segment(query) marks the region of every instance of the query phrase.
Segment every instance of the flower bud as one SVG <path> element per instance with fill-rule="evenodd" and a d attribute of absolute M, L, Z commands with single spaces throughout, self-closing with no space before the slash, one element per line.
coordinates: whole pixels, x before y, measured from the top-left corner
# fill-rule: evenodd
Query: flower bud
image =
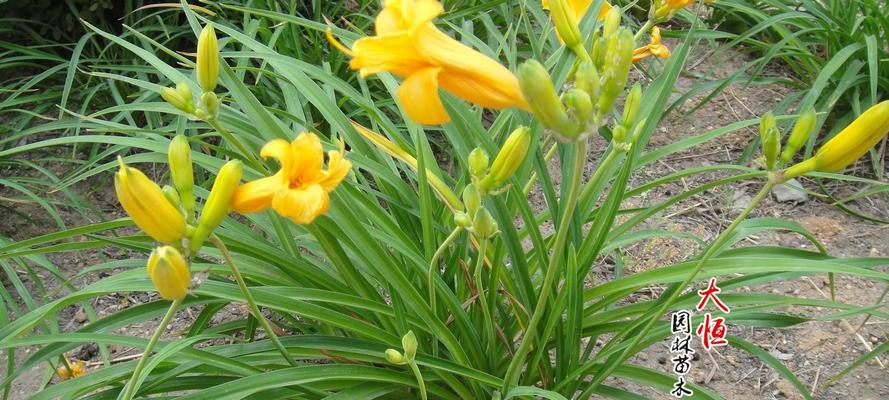
<path fill-rule="evenodd" d="M 517 169 L 521 166 L 525 159 L 530 146 L 531 138 L 531 133 L 529 128 L 521 126 L 512 132 L 506 140 L 503 146 L 497 155 L 491 167 L 489 172 L 480 183 L 482 190 L 493 190 L 498 188 L 515 173 Z"/>
<path fill-rule="evenodd" d="M 185 236 L 185 221 L 181 212 L 169 202 L 160 187 L 137 169 L 125 165 L 122 159 L 118 158 L 120 169 L 115 175 L 115 190 L 121 205 L 137 226 L 154 239 L 160 242 L 170 244 L 176 243 Z"/>
<path fill-rule="evenodd" d="M 192 252 L 196 252 L 207 238 L 229 212 L 231 199 L 241 179 L 243 171 L 242 163 L 238 160 L 232 160 L 224 164 L 216 178 L 200 216 L 199 222 L 194 234 L 191 239 L 189 247 Z"/>
<path fill-rule="evenodd" d="M 852 163 L 867 152 L 889 132 L 889 99 L 873 106 L 868 109 L 849 125 L 821 147 L 813 157 L 787 169 L 784 174 L 787 179 L 795 177 L 814 170 L 829 172 L 840 170 Z"/>
<path fill-rule="evenodd" d="M 631 128 L 638 114 L 642 96 L 641 86 L 637 82 L 632 88 L 628 94 L 625 101 L 622 115 L 621 124 L 627 129 Z"/>
<path fill-rule="evenodd" d="M 627 133 L 627 128 L 623 125 L 616 125 L 612 130 L 612 141 L 616 143 L 622 143 L 625 141 Z"/>
<path fill-rule="evenodd" d="M 602 93 L 599 100 L 598 120 L 601 120 L 613 107 L 618 95 L 624 90 L 632 62 L 632 56 L 635 44 L 634 36 L 627 28 L 619 28 L 618 30 L 608 42 L 608 46 L 605 55 L 605 61 L 602 82 Z"/>
<path fill-rule="evenodd" d="M 68 365 L 60 365 L 57 369 L 56 373 L 61 380 L 66 380 L 72 378 L 76 378 L 85 375 L 86 373 L 85 363 L 79 359 L 75 362 L 68 361 L 66 357 L 65 363 Z"/>
<path fill-rule="evenodd" d="M 176 189 L 169 185 L 163 185 L 162 190 L 166 198 L 170 203 L 172 205 L 177 208 L 181 207 L 181 202 L 180 197 Z"/>
<path fill-rule="evenodd" d="M 481 196 L 475 184 L 470 184 L 464 188 L 462 195 L 463 201 L 467 211 L 466 211 L 469 216 L 474 216 L 476 212 L 481 205 Z"/>
<path fill-rule="evenodd" d="M 763 154 L 764 154 L 766 166 L 768 170 L 773 170 L 780 150 L 780 133 L 776 127 L 772 127 L 767 129 L 762 139 Z"/>
<path fill-rule="evenodd" d="M 574 48 L 582 45 L 582 41 L 577 20 L 574 15 L 574 12 L 567 0 L 549 0 L 549 5 L 552 19 L 556 29 L 558 36 L 567 48 Z"/>
<path fill-rule="evenodd" d="M 601 87 L 600 77 L 594 63 L 590 61 L 582 61 L 579 65 L 575 74 L 575 87 L 586 92 L 593 104 L 597 103 Z"/>
<path fill-rule="evenodd" d="M 178 84 L 176 88 L 166 87 L 161 88 L 160 91 L 161 97 L 168 103 L 181 111 L 190 114 L 194 113 L 194 105 L 190 90 L 185 82 L 183 82 Z M 187 93 L 183 90 L 178 89 L 183 86 L 188 89 Z"/>
<path fill-rule="evenodd" d="M 520 88 L 534 115 L 544 127 L 554 130 L 561 134 L 568 136 L 576 135 L 563 105 L 554 87 L 550 76 L 542 64 L 533 59 L 527 61 L 520 66 L 518 76 Z"/>
<path fill-rule="evenodd" d="M 163 246 L 154 249 L 148 260 L 147 267 L 148 274 L 161 297 L 167 300 L 181 300 L 185 298 L 191 281 L 191 272 L 186 261 L 178 250 L 171 246 Z"/>
<path fill-rule="evenodd" d="M 471 175 L 475 178 L 481 178 L 486 172 L 488 168 L 489 160 L 488 156 L 484 150 L 477 147 L 468 155 L 468 160 L 469 168 Z"/>
<path fill-rule="evenodd" d="M 814 108 L 810 107 L 800 114 L 786 143 L 786 146 L 781 155 L 781 160 L 785 163 L 790 162 L 795 154 L 798 152 L 807 141 L 815 126 L 817 121 L 817 116 Z"/>
<path fill-rule="evenodd" d="M 766 134 L 769 129 L 776 127 L 776 120 L 772 112 L 770 111 L 762 116 L 759 128 L 759 132 L 761 140 L 764 140 Z"/>
<path fill-rule="evenodd" d="M 198 81 L 204 92 L 212 92 L 215 88 L 217 84 L 219 73 L 219 54 L 217 38 L 212 24 L 207 24 L 200 34 L 198 41 L 196 68 L 196 76 Z"/>
<path fill-rule="evenodd" d="M 205 119 L 211 120 L 216 118 L 218 116 L 219 108 L 219 102 L 218 98 L 214 92 L 206 92 L 201 95 L 201 103 L 203 104 L 206 115 Z"/>
<path fill-rule="evenodd" d="M 563 96 L 563 100 L 568 110 L 569 114 L 577 124 L 581 133 L 583 133 L 589 121 L 593 121 L 595 117 L 593 105 L 589 96 L 585 91 L 574 88 L 566 92 Z"/>
<path fill-rule="evenodd" d="M 477 211 L 473 220 L 473 227 L 472 231 L 479 239 L 489 239 L 499 232 L 498 224 L 487 210 L 483 206 Z"/>
<path fill-rule="evenodd" d="M 603 25 L 603 38 L 608 38 L 615 33 L 620 26 L 621 20 L 621 13 L 619 7 L 611 7 L 607 13 L 605 17 L 605 21 Z"/>
<path fill-rule="evenodd" d="M 402 337 L 402 345 L 404 352 L 404 358 L 408 361 L 413 361 L 415 357 L 417 351 L 418 345 L 417 339 L 415 335 L 411 329 Z"/>
<path fill-rule="evenodd" d="M 468 228 L 472 225 L 472 221 L 470 217 L 467 213 L 463 212 L 455 212 L 454 217 L 454 221 L 456 225 L 462 228 Z"/>
<path fill-rule="evenodd" d="M 398 351 L 394 349 L 386 349 L 385 354 L 386 360 L 390 363 L 397 365 L 402 365 L 406 363 L 405 357 Z"/>
<path fill-rule="evenodd" d="M 168 161 L 171 173 L 171 179 L 178 193 L 182 206 L 186 212 L 187 217 L 191 220 L 195 207 L 195 201 L 193 191 L 194 184 L 193 171 L 193 165 L 191 157 L 191 149 L 187 137 L 183 135 L 177 135 L 171 141 L 168 147 Z"/>

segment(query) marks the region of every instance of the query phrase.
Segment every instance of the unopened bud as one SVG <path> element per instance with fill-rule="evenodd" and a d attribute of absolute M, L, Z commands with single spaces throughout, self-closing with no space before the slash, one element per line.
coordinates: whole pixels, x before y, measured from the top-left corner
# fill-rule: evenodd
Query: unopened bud
<path fill-rule="evenodd" d="M 489 160 L 488 156 L 484 150 L 480 148 L 476 148 L 468 154 L 468 162 L 471 175 L 475 178 L 481 178 L 487 172 Z"/>
<path fill-rule="evenodd" d="M 454 215 L 454 221 L 456 225 L 462 228 L 468 228 L 472 225 L 472 221 L 469 215 L 464 212 L 456 212 Z"/>
<path fill-rule="evenodd" d="M 631 127 L 637 116 L 640 108 L 642 95 L 641 86 L 637 83 L 632 88 L 628 94 L 625 101 L 622 116 L 621 124 L 628 129 Z"/>
<path fill-rule="evenodd" d="M 767 129 L 763 136 L 762 140 L 763 152 L 765 159 L 767 169 L 770 170 L 774 169 L 776 161 L 780 151 L 780 133 L 776 127 L 772 127 Z"/>
<path fill-rule="evenodd" d="M 769 111 L 761 117 L 759 129 L 759 133 L 762 140 L 764 140 L 766 134 L 769 129 L 776 127 L 776 120 L 772 112 Z"/>
<path fill-rule="evenodd" d="M 612 38 L 609 39 L 605 57 L 605 61 L 602 82 L 602 93 L 599 99 L 599 106 L 598 119 L 601 120 L 613 107 L 618 96 L 624 89 L 628 78 L 629 72 L 632 62 L 632 56 L 635 44 L 634 36 L 627 28 L 619 28 Z"/>
<path fill-rule="evenodd" d="M 477 211 L 473 221 L 473 228 L 472 232 L 480 239 L 489 239 L 499 232 L 498 224 L 487 210 L 483 207 Z"/>
<path fill-rule="evenodd" d="M 568 48 L 574 48 L 581 45 L 582 41 L 577 20 L 571 7 L 568 0 L 550 0 L 549 4 L 552 19 L 559 37 Z"/>
<path fill-rule="evenodd" d="M 169 185 L 164 185 L 162 188 L 164 195 L 171 205 L 172 205 L 178 209 L 181 205 L 180 197 L 176 189 Z"/>
<path fill-rule="evenodd" d="M 183 300 L 187 294 L 191 279 L 191 272 L 186 261 L 179 251 L 175 248 L 171 246 L 163 246 L 154 249 L 149 258 L 147 265 L 147 272 L 159 294 L 163 298 L 167 300 Z"/>
<path fill-rule="evenodd" d="M 418 345 L 417 339 L 415 335 L 411 329 L 402 338 L 402 345 L 404 352 L 404 358 L 408 361 L 413 361 L 415 357 L 417 351 Z"/>
<path fill-rule="evenodd" d="M 791 161 L 793 157 L 806 142 L 813 131 L 817 121 L 817 116 L 814 108 L 810 107 L 799 116 L 787 141 L 784 150 L 781 155 L 782 162 L 787 163 Z"/>
<path fill-rule="evenodd" d="M 590 61 L 582 61 L 579 65 L 575 74 L 575 87 L 586 92 L 593 104 L 597 103 L 601 87 L 600 77 L 594 63 Z"/>
<path fill-rule="evenodd" d="M 191 149 L 187 138 L 183 135 L 178 135 L 171 140 L 168 149 L 168 158 L 171 174 L 171 179 L 178 193 L 181 203 L 190 221 L 194 212 L 195 204 L 193 189 L 194 184 L 193 171 L 193 166 L 191 156 Z"/>
<path fill-rule="evenodd" d="M 571 117 L 576 121 L 581 133 L 583 133 L 589 121 L 593 121 L 595 117 L 593 104 L 588 94 L 584 91 L 575 88 L 567 91 L 563 96 L 563 100 Z"/>
<path fill-rule="evenodd" d="M 206 92 L 201 95 L 201 102 L 206 112 L 206 119 L 210 120 L 214 119 L 218 116 L 219 108 L 219 102 L 218 98 L 214 92 Z"/>
<path fill-rule="evenodd" d="M 570 137 L 576 134 L 563 105 L 554 87 L 550 76 L 542 64 L 535 60 L 531 59 L 522 64 L 519 70 L 518 76 L 520 88 L 534 115 L 541 123 L 545 127 L 556 131 L 560 134 Z"/>
<path fill-rule="evenodd" d="M 390 363 L 397 365 L 402 365 L 406 363 L 405 357 L 398 351 L 394 349 L 386 349 L 385 354 L 386 360 Z"/>
<path fill-rule="evenodd" d="M 190 97 L 184 97 L 181 92 L 176 89 L 169 87 L 162 87 L 160 90 L 161 97 L 168 103 L 179 110 L 190 114 L 194 112 L 194 107 L 193 102 Z"/>
<path fill-rule="evenodd" d="M 207 24 L 203 29 L 199 36 L 198 42 L 196 68 L 196 76 L 198 81 L 204 92 L 212 92 L 215 88 L 217 84 L 219 73 L 219 54 L 217 38 L 212 24 Z"/>
<path fill-rule="evenodd" d="M 627 133 L 627 128 L 623 125 L 616 125 L 612 130 L 612 141 L 616 143 L 622 143 L 625 141 Z"/>
<path fill-rule="evenodd" d="M 621 13 L 619 7 L 611 7 L 607 13 L 605 17 L 605 21 L 603 27 L 603 37 L 608 38 L 615 33 L 620 26 L 621 20 Z"/>
<path fill-rule="evenodd" d="M 462 194 L 463 201 L 468 215 L 474 216 L 476 211 L 478 210 L 481 205 L 481 196 L 475 184 L 470 184 L 465 187 Z"/>
<path fill-rule="evenodd" d="M 243 167 L 241 161 L 237 160 L 232 160 L 224 164 L 216 178 L 200 216 L 199 222 L 194 234 L 190 241 L 189 247 L 192 252 L 196 252 L 222 220 L 229 212 L 231 207 L 230 204 L 231 198 L 241 179 L 243 171 Z"/>
<path fill-rule="evenodd" d="M 531 138 L 531 133 L 529 128 L 521 126 L 512 132 L 497 155 L 491 167 L 489 172 L 479 184 L 485 190 L 493 190 L 498 188 L 514 174 L 524 161 L 530 146 Z"/>

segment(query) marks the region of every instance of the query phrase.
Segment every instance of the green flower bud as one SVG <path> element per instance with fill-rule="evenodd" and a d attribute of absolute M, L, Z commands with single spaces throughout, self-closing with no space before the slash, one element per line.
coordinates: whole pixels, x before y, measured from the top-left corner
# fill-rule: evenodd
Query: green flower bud
<path fill-rule="evenodd" d="M 638 114 L 642 96 L 641 87 L 637 82 L 632 88 L 626 98 L 623 110 L 621 123 L 625 128 L 630 129 Z"/>
<path fill-rule="evenodd" d="M 761 120 L 759 128 L 759 132 L 761 140 L 765 141 L 765 136 L 769 129 L 776 127 L 776 120 L 772 112 L 770 111 L 761 117 Z"/>
<path fill-rule="evenodd" d="M 413 361 L 415 357 L 417 351 L 418 345 L 417 339 L 415 335 L 411 329 L 402 337 L 402 345 L 404 352 L 404 358 L 408 361 Z"/>
<path fill-rule="evenodd" d="M 165 185 L 162 187 L 162 191 L 165 197 L 169 202 L 172 205 L 176 208 L 179 209 L 181 205 L 180 197 L 176 189 L 169 185 Z"/>
<path fill-rule="evenodd" d="M 187 88 L 187 84 L 181 82 L 176 89 L 168 87 L 164 87 L 160 89 L 161 97 L 168 103 L 181 111 L 190 114 L 194 112 L 194 105 L 190 95 L 190 90 L 187 96 L 183 94 L 183 92 L 178 89 L 179 85 L 183 85 Z"/>
<path fill-rule="evenodd" d="M 817 121 L 817 117 L 814 107 L 809 107 L 799 116 L 788 139 L 784 150 L 781 155 L 782 162 L 787 163 L 791 161 L 793 157 L 806 142 L 813 131 Z"/>
<path fill-rule="evenodd" d="M 191 149 L 187 138 L 183 135 L 178 135 L 171 140 L 168 149 L 168 160 L 171 173 L 171 179 L 181 199 L 182 205 L 190 221 L 194 212 L 195 204 L 193 189 L 194 184 L 193 171 L 193 166 L 191 156 Z"/>
<path fill-rule="evenodd" d="M 612 7 L 608 12 L 605 17 L 605 21 L 603 25 L 603 37 L 608 38 L 615 33 L 620 26 L 621 20 L 621 13 L 619 7 Z"/>
<path fill-rule="evenodd" d="M 189 247 L 192 252 L 196 252 L 231 209 L 230 202 L 235 190 L 240 182 L 243 171 L 243 166 L 240 160 L 230 160 L 220 169 L 200 216 L 199 223 L 191 240 Z"/>
<path fill-rule="evenodd" d="M 470 184 L 464 188 L 462 195 L 463 201 L 467 211 L 466 211 L 469 216 L 474 216 L 476 212 L 481 205 L 482 198 L 475 184 Z"/>
<path fill-rule="evenodd" d="M 480 148 L 475 148 L 468 156 L 468 162 L 471 175 L 475 178 L 481 178 L 487 172 L 489 160 L 488 156 L 484 150 Z"/>
<path fill-rule="evenodd" d="M 198 42 L 196 68 L 196 76 L 198 81 L 204 92 L 212 92 L 215 88 L 217 84 L 219 73 L 219 54 L 217 38 L 212 24 L 207 24 L 203 29 L 199 36 Z"/>
<path fill-rule="evenodd" d="M 218 116 L 219 108 L 219 102 L 218 98 L 214 92 L 206 92 L 201 95 L 201 101 L 207 114 L 207 119 L 214 120 Z"/>
<path fill-rule="evenodd" d="M 601 87 L 600 77 L 594 64 L 590 61 L 582 61 L 578 67 L 575 76 L 575 87 L 586 92 L 593 104 L 597 103 Z"/>
<path fill-rule="evenodd" d="M 492 216 L 484 207 L 478 209 L 478 210 L 473 221 L 473 227 L 472 231 L 479 239 L 488 239 L 494 236 L 499 232 L 498 225 Z"/>
<path fill-rule="evenodd" d="M 544 127 L 554 130 L 558 133 L 569 137 L 576 136 L 577 132 L 571 122 L 547 72 L 542 64 L 533 59 L 527 61 L 520 66 L 518 76 L 520 88 L 524 97 L 528 102 L 532 112 Z"/>
<path fill-rule="evenodd" d="M 397 365 L 402 365 L 406 363 L 405 357 L 398 351 L 394 349 L 386 349 L 385 354 L 386 360 L 390 363 Z"/>
<path fill-rule="evenodd" d="M 469 215 L 464 212 L 456 212 L 454 215 L 454 221 L 457 226 L 464 228 L 468 228 L 472 225 L 472 221 Z"/>
<path fill-rule="evenodd" d="M 569 114 L 574 118 L 582 134 L 585 129 L 588 122 L 594 120 L 595 117 L 593 105 L 588 94 L 584 91 L 575 88 L 570 90 L 563 95 L 564 102 L 568 109 Z"/>
<path fill-rule="evenodd" d="M 622 143 L 625 141 L 627 133 L 627 128 L 623 125 L 616 125 L 612 130 L 612 141 L 616 143 Z"/>
<path fill-rule="evenodd" d="M 516 170 L 521 166 L 525 159 L 530 146 L 531 136 L 530 128 L 521 126 L 512 132 L 497 155 L 491 167 L 489 172 L 480 183 L 482 190 L 493 190 L 498 188 L 507 180 L 512 177 Z"/>
<path fill-rule="evenodd" d="M 598 120 L 601 120 L 613 107 L 618 96 L 624 89 L 628 78 L 629 72 L 632 62 L 632 56 L 635 44 L 634 36 L 627 28 L 619 28 L 617 32 L 609 39 L 605 57 L 605 61 L 602 80 L 602 93 L 599 100 Z"/>
<path fill-rule="evenodd" d="M 771 127 L 766 130 L 762 140 L 763 152 L 768 170 L 773 170 L 780 151 L 780 133 L 777 128 Z"/>
<path fill-rule="evenodd" d="M 578 23 L 574 15 L 573 10 L 567 0 L 550 0 L 549 5 L 552 19 L 559 37 L 568 48 L 574 48 L 582 44 Z"/>

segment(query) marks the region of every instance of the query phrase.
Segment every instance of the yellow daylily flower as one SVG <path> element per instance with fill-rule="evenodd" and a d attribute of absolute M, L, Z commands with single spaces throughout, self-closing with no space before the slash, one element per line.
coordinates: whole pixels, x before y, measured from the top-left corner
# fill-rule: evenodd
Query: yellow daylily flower
<path fill-rule="evenodd" d="M 87 373 L 85 363 L 81 360 L 74 362 L 66 359 L 68 366 L 62 365 L 58 367 L 56 373 L 60 379 L 65 380 L 82 376 Z"/>
<path fill-rule="evenodd" d="M 147 272 L 159 294 L 163 299 L 170 300 L 181 300 L 186 297 L 191 281 L 191 272 L 187 262 L 178 250 L 171 246 L 164 246 L 153 249 L 147 263 Z"/>
<path fill-rule="evenodd" d="M 576 20 L 580 21 L 585 14 L 592 3 L 592 0 L 569 0 L 567 2 L 572 10 Z M 604 19 L 613 6 L 607 0 L 602 6 L 596 19 L 600 21 Z M 543 10 L 544 9 L 549 9 L 549 0 L 541 0 Z"/>
<path fill-rule="evenodd" d="M 695 0 L 659 0 L 655 2 L 656 7 L 655 17 L 663 19 L 668 18 L 677 11 L 690 5 L 694 4 Z M 704 0 L 703 3 L 707 4 L 713 2 L 713 0 Z"/>
<path fill-rule="evenodd" d="M 289 218 L 297 224 L 308 224 L 329 209 L 329 195 L 351 170 L 351 162 L 344 159 L 344 143 L 340 141 L 339 151 L 328 151 L 327 169 L 323 169 L 324 155 L 320 139 L 312 133 L 302 133 L 291 144 L 280 138 L 269 142 L 261 149 L 261 156 L 265 158 L 272 157 L 280 162 L 281 168 L 275 175 L 249 182 L 237 188 L 232 198 L 232 207 L 235 211 L 244 214 L 262 211 L 271 207 L 279 214 Z"/>
<path fill-rule="evenodd" d="M 840 170 L 851 164 L 866 153 L 889 133 L 889 99 L 871 107 L 865 111 L 850 124 L 821 147 L 814 156 L 790 167 L 784 173 L 786 180 L 814 170 L 825 172 L 831 172 Z"/>
<path fill-rule="evenodd" d="M 117 196 L 123 208 L 137 226 L 154 239 L 162 243 L 173 244 L 181 240 L 186 235 L 186 226 L 184 214 L 168 201 L 160 187 L 139 170 L 124 164 L 123 160 L 119 158 L 120 170 L 115 176 L 114 184 Z"/>
<path fill-rule="evenodd" d="M 510 71 L 498 62 L 448 36 L 436 28 L 432 20 L 443 12 L 443 6 L 437 0 L 386 0 L 383 9 L 375 19 L 376 35 L 360 39 L 349 49 L 334 39 L 329 29 L 328 38 L 335 47 L 352 57 L 350 66 L 364 77 L 385 71 L 405 78 L 398 90 L 397 95 L 403 108 L 410 118 L 421 124 L 440 124 L 450 121 L 437 90 L 441 88 L 462 99 L 486 108 L 499 109 L 514 107 L 527 109 L 527 105 L 520 92 L 517 79 Z"/>
<path fill-rule="evenodd" d="M 635 49 L 633 53 L 633 63 L 640 61 L 646 57 L 653 56 L 664 59 L 669 58 L 670 54 L 671 54 L 669 48 L 661 43 L 661 35 L 658 27 L 653 27 L 651 34 L 651 39 L 650 43 L 642 47 Z"/>

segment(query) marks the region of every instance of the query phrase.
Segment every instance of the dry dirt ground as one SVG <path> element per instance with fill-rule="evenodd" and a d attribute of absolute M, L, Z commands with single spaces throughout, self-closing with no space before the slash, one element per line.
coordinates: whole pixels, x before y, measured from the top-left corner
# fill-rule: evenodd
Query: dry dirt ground
<path fill-rule="evenodd" d="M 737 335 L 778 357 L 809 387 L 816 386 L 874 347 L 888 340 L 889 321 L 872 318 L 856 336 L 849 327 L 858 327 L 861 318 L 847 321 L 808 323 L 784 329 L 751 329 L 729 324 L 730 334 Z M 780 203 L 770 198 L 754 211 L 754 216 L 772 216 L 797 221 L 815 234 L 835 256 L 889 256 L 888 228 L 884 226 L 851 217 L 824 201 L 810 196 L 808 202 Z M 707 353 L 698 347 L 698 355 L 687 378 L 729 399 L 801 399 L 789 383 L 757 359 L 738 349 L 725 347 Z M 779 86 L 744 86 L 734 85 L 688 117 L 681 116 L 695 101 L 689 103 L 663 123 L 650 144 L 654 148 L 740 120 L 758 117 L 783 98 L 786 89 Z M 651 222 L 649 226 L 689 232 L 710 240 L 733 219 L 736 205 L 758 190 L 757 184 L 747 182 L 706 193 L 679 204 Z M 756 134 L 755 129 L 746 129 L 722 137 L 686 152 L 672 155 L 664 162 L 653 164 L 634 176 L 631 186 L 686 168 L 717 163 L 735 162 Z M 815 395 L 816 399 L 889 399 L 889 370 L 872 360 L 840 381 Z M 629 248 L 625 273 L 632 273 L 668 265 L 692 256 L 698 249 L 694 243 L 671 239 L 654 239 Z M 4 222 L 0 227 L 0 236 L 21 240 L 55 230 L 53 223 L 44 210 L 33 204 L 0 201 Z M 696 49 L 691 59 L 692 75 L 682 77 L 676 93 L 687 91 L 701 76 L 708 79 L 728 76 L 748 60 L 743 54 L 733 52 L 714 56 L 703 49 Z M 127 252 L 113 247 L 102 251 L 50 254 L 47 258 L 69 276 L 104 261 L 129 257 Z M 73 188 L 108 218 L 118 218 L 121 214 L 107 176 Z M 861 305 L 873 304 L 886 285 L 845 276 L 837 276 L 839 300 Z M 826 279 L 814 278 L 771 284 L 756 290 L 814 298 L 827 298 Z M 113 294 L 94 300 L 93 305 L 101 317 L 126 307 L 154 300 L 154 294 Z M 44 365 L 16 380 L 11 393 L 12 400 L 25 399 L 49 376 Z M 666 342 L 652 347 L 635 358 L 634 362 L 669 374 L 671 366 Z M 771 232 L 747 239 L 753 243 L 803 247 L 808 243 L 796 234 Z M 689 179 L 659 189 L 636 201 L 653 202 L 714 177 L 709 175 Z M 86 322 L 85 312 L 76 306 L 61 311 L 60 318 L 65 331 L 74 331 Z M 889 210 L 884 198 L 857 201 L 853 207 L 889 219 Z M 188 327 L 198 309 L 181 310 L 165 336 L 174 337 Z M 94 346 L 87 345 L 70 353 L 72 357 L 82 359 L 95 366 L 99 364 L 99 354 Z M 119 333 L 148 337 L 156 325 L 156 320 L 123 328 Z M 612 384 L 637 390 L 646 397 L 667 399 L 671 397 L 626 382 L 608 381 Z M 116 271 L 111 270 L 88 274 L 72 282 L 78 288 Z M 134 356 L 132 349 L 110 347 L 112 359 L 126 359 Z M 71 226 L 84 222 L 84 217 L 64 210 L 62 216 Z M 599 142 L 591 146 L 589 173 L 599 156 Z M 48 288 L 60 283 L 47 274 L 38 276 Z M 228 316 L 244 316 L 244 309 L 229 305 Z M 10 188 L 0 188 L 0 198 L 16 196 Z M 842 186 L 831 189 L 848 193 L 856 188 Z M 21 272 L 21 280 L 33 287 L 31 279 Z M 20 359 L 34 349 L 22 349 L 17 353 Z M 531 199 L 542 207 L 542 196 L 536 195 Z M 805 188 L 816 189 L 810 181 L 802 181 Z M 889 356 L 884 355 L 882 362 L 889 365 Z M 5 376 L 4 364 L 0 369 L 0 376 Z M 653 293 L 660 293 L 659 288 L 651 288 Z M 14 172 L 0 170 L 0 175 Z M 609 278 L 606 272 L 599 279 Z M 782 73 L 779 68 L 770 73 Z"/>

